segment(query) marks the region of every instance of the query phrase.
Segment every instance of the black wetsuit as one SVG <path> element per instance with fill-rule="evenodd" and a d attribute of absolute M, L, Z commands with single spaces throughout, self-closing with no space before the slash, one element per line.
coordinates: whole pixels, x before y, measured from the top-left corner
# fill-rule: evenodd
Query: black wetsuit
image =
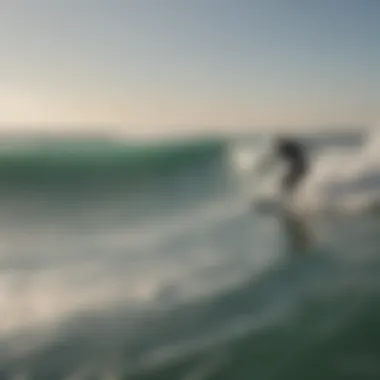
<path fill-rule="evenodd" d="M 282 185 L 283 191 L 290 192 L 294 190 L 299 184 L 306 174 L 308 169 L 308 165 L 306 155 L 303 146 L 299 143 L 293 140 L 289 139 L 281 139 L 277 145 L 277 152 L 280 157 L 287 162 L 288 166 L 288 171 L 283 180 Z"/>

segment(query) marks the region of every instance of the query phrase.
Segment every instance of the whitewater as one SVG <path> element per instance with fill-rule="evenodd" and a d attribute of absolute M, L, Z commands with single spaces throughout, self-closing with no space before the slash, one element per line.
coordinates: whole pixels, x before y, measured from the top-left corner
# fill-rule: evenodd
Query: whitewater
<path fill-rule="evenodd" d="M 376 129 L 369 133 L 357 134 L 352 134 L 350 139 L 331 144 L 327 143 L 318 145 L 317 138 L 304 138 L 304 144 L 310 157 L 310 171 L 297 194 L 297 204 L 301 210 L 313 213 L 324 212 L 332 207 L 339 213 L 364 211 L 374 206 L 378 201 L 378 194 L 380 186 L 380 155 L 378 151 L 380 143 L 380 134 Z M 245 142 L 231 147 L 231 155 L 233 166 L 240 176 L 248 198 L 271 197 L 275 198 L 279 196 L 280 182 L 285 168 L 281 167 L 281 163 L 265 177 L 255 176 L 257 167 L 272 150 L 272 145 L 275 138 L 262 137 L 263 144 L 255 145 L 256 149 Z"/>

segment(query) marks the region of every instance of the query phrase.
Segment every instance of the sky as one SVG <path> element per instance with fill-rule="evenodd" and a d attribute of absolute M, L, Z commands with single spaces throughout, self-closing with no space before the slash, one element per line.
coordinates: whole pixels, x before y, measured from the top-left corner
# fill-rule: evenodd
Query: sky
<path fill-rule="evenodd" d="M 361 125 L 376 122 L 379 116 L 380 90 L 380 2 L 375 0 L 104 0 L 2 0 L 0 6 L 0 130 L 92 131 L 121 130 L 127 134 L 171 133 L 184 131 L 249 130 L 286 127 L 307 128 L 330 125 Z"/>

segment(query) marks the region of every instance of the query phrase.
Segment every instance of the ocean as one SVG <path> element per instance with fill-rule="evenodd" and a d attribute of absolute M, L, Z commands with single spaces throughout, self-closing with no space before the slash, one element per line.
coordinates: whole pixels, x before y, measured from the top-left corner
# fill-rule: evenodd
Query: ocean
<path fill-rule="evenodd" d="M 344 133 L 301 136 L 312 158 L 312 171 L 299 195 L 297 213 L 292 218 L 274 210 L 267 213 L 257 211 L 253 206 L 260 197 L 275 197 L 281 172 L 274 170 L 261 178 L 254 169 L 267 148 L 264 136 L 243 136 L 143 142 L 93 139 L 4 139 L 0 150 L 0 380 L 11 380 L 97 380 L 214 380 L 380 379 L 380 221 L 377 204 L 380 187 L 380 134 L 373 131 L 364 133 Z"/>

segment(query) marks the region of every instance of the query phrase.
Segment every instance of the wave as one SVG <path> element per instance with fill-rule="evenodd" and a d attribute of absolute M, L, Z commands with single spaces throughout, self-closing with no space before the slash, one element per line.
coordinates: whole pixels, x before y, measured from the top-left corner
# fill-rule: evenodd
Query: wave
<path fill-rule="evenodd" d="M 281 166 L 263 178 L 255 174 L 256 166 L 269 150 L 270 135 L 253 135 L 242 138 L 215 138 L 142 143 L 98 141 L 83 140 L 34 142 L 29 144 L 7 146 L 3 140 L 0 152 L 0 189 L 40 189 L 47 186 L 60 191 L 76 191 L 83 189 L 86 193 L 90 187 L 96 193 L 107 186 L 121 186 L 122 191 L 129 190 L 134 191 L 150 188 L 150 192 L 156 195 L 160 193 L 173 194 L 173 199 L 181 194 L 189 193 L 193 194 L 206 192 L 215 197 L 215 192 L 233 182 L 236 190 L 245 201 L 249 202 L 258 197 L 277 196 L 282 172 Z M 355 132 L 336 134 L 318 134 L 306 136 L 299 136 L 310 151 L 312 167 L 298 197 L 300 207 L 313 212 L 329 209 L 333 206 L 341 211 L 362 209 L 370 206 L 379 199 L 380 187 L 380 157 L 377 153 L 380 142 L 380 133 L 376 130 L 369 132 Z"/>
<path fill-rule="evenodd" d="M 128 143 L 121 142 L 117 143 L 104 141 L 58 141 L 17 145 L 9 149 L 0 149 L 0 183 L 29 184 L 38 182 L 61 183 L 68 181 L 79 183 L 95 180 L 120 179 L 143 179 L 165 175 L 192 166 L 199 166 L 218 161 L 225 151 L 225 141 L 218 139 L 202 139 L 204 140 L 181 141 L 154 144 Z"/>

